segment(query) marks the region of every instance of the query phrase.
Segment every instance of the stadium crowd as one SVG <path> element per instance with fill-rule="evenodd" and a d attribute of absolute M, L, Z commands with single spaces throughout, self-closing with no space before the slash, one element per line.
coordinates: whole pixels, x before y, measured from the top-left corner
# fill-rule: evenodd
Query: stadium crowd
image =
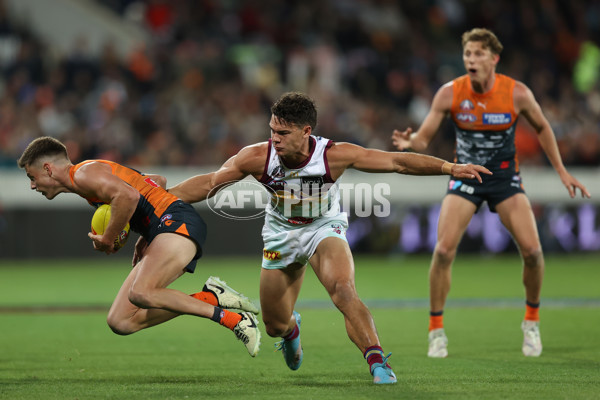
<path fill-rule="evenodd" d="M 428 110 L 433 94 L 443 83 L 463 74 L 460 37 L 465 30 L 479 26 L 494 30 L 505 47 L 497 70 L 529 84 L 556 132 L 565 165 L 594 166 L 600 165 L 600 0 L 471 1 L 467 0 L 404 1 L 384 0 L 223 1 L 207 0 L 97 0 L 98 3 L 150 32 L 151 41 L 140 46 L 127 57 L 120 59 L 109 41 L 100 55 L 89 54 L 84 36 L 76 40 L 70 53 L 59 57 L 28 27 L 11 20 L 3 6 L 0 12 L 0 165 L 16 166 L 15 161 L 30 141 L 41 134 L 56 137 L 67 145 L 73 160 L 103 158 L 134 166 L 180 166 L 220 164 L 244 146 L 268 138 L 269 105 L 287 90 L 303 91 L 315 98 L 319 107 L 319 124 L 316 133 L 336 140 L 392 150 L 390 138 L 393 128 L 418 127 Z M 520 163 L 548 165 L 532 129 L 522 122 L 516 135 Z M 451 159 L 453 151 L 453 133 L 448 125 L 430 147 L 428 153 Z"/>

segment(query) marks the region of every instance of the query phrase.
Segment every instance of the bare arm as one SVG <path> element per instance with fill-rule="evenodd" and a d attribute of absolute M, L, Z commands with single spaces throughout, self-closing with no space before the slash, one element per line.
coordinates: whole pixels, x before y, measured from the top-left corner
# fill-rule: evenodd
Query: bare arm
<path fill-rule="evenodd" d="M 369 149 L 349 143 L 338 143 L 329 150 L 327 155 L 331 173 L 333 179 L 337 179 L 347 167 L 366 172 L 377 173 L 393 172 L 411 175 L 438 175 L 449 174 L 458 178 L 475 179 L 481 182 L 481 173 L 492 174 L 489 170 L 482 166 L 470 164 L 456 164 L 447 162 L 439 158 L 422 154 L 389 152 L 373 149 Z"/>
<path fill-rule="evenodd" d="M 160 175 L 154 174 L 142 174 L 150 179 L 159 186 L 164 189 L 166 189 L 167 179 L 166 177 Z"/>
<path fill-rule="evenodd" d="M 249 175 L 253 176 L 258 180 L 262 175 L 266 160 L 267 150 L 267 142 L 242 148 L 239 153 L 227 160 L 219 170 L 207 174 L 199 175 L 190 178 L 169 189 L 168 191 L 182 200 L 188 203 L 193 203 L 202 201 L 216 194 L 220 188 L 238 181 Z"/>
<path fill-rule="evenodd" d="M 94 235 L 90 233 L 87 235 L 94 241 L 94 246 L 97 250 L 106 252 L 108 254 L 115 252 L 114 246 L 114 242 L 118 235 L 130 220 L 137 206 L 139 199 L 139 192 L 111 173 L 109 167 L 103 164 L 97 163 L 91 163 L 80 168 L 74 175 L 74 182 L 77 193 L 86 197 L 99 199 L 111 205 L 111 218 L 105 232 L 101 235 Z"/>
<path fill-rule="evenodd" d="M 523 115 L 535 129 L 538 134 L 540 144 L 550 162 L 559 175 L 563 184 L 567 189 L 571 198 L 575 197 L 578 187 L 583 197 L 592 197 L 586 187 L 582 184 L 567 171 L 563 163 L 553 131 L 548 121 L 544 115 L 539 104 L 535 99 L 533 94 L 529 88 L 521 82 L 517 82 L 514 91 L 514 101 L 517 112 Z"/>
<path fill-rule="evenodd" d="M 423 152 L 427 147 L 439 129 L 442 122 L 446 115 L 451 110 L 453 92 L 452 83 L 448 83 L 440 88 L 434 97 L 431 108 L 418 131 L 413 133 L 410 127 L 403 131 L 394 130 L 392 137 L 392 141 L 394 145 L 399 151 L 411 149 L 417 152 Z"/>

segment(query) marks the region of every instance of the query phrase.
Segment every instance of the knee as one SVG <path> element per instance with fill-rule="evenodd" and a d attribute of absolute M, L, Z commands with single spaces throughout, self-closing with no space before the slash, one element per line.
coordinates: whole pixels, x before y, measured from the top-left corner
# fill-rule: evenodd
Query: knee
<path fill-rule="evenodd" d="M 538 245 L 535 246 L 525 247 L 521 249 L 521 254 L 523 259 L 523 263 L 525 267 L 531 268 L 535 268 L 541 266 L 543 261 L 543 253 L 541 247 Z"/>
<path fill-rule="evenodd" d="M 439 262 L 436 264 L 443 266 L 449 266 L 453 261 L 456 255 L 456 247 L 446 245 L 442 242 L 438 242 L 435 247 L 434 254 L 434 258 Z"/>
<path fill-rule="evenodd" d="M 115 334 L 123 336 L 129 335 L 135 332 L 130 323 L 126 320 L 117 317 L 109 312 L 107 319 L 107 323 L 110 328 Z"/>
<path fill-rule="evenodd" d="M 150 291 L 146 290 L 142 290 L 134 286 L 130 290 L 128 296 L 129 301 L 136 306 L 144 309 L 155 308 L 153 299 Z"/>
<path fill-rule="evenodd" d="M 263 322 L 265 326 L 265 330 L 267 334 L 271 337 L 282 337 L 289 332 L 287 332 L 289 328 L 287 323 L 273 320 L 263 317 Z"/>

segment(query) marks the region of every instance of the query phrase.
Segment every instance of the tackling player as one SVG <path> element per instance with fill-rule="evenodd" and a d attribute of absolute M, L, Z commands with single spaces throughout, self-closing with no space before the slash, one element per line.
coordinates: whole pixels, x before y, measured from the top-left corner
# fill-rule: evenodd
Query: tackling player
<path fill-rule="evenodd" d="M 385 152 L 361 147 L 350 143 L 336 143 L 313 134 L 317 121 L 317 111 L 313 100 L 301 93 L 286 93 L 271 107 L 270 131 L 271 138 L 267 141 L 246 147 L 226 162 L 218 171 L 193 177 L 168 190 L 186 202 L 199 202 L 215 194 L 219 188 L 251 175 L 273 192 L 272 203 L 268 206 L 263 230 L 264 250 L 260 281 L 260 296 L 262 313 L 267 332 L 270 336 L 283 338 L 278 344 L 290 369 L 296 370 L 300 367 L 303 356 L 300 340 L 300 314 L 294 310 L 308 262 L 327 291 L 336 307 L 343 313 L 348 336 L 366 358 L 375 384 L 388 384 L 396 382 L 396 378 L 383 353 L 372 316 L 356 292 L 353 259 L 345 235 L 348 224 L 346 213 L 341 212 L 337 181 L 346 169 L 351 168 L 367 172 L 392 172 L 415 175 L 436 175 L 449 174 L 481 181 L 480 173 L 489 173 L 486 168 L 479 166 L 448 163 L 438 158 L 417 154 Z"/>

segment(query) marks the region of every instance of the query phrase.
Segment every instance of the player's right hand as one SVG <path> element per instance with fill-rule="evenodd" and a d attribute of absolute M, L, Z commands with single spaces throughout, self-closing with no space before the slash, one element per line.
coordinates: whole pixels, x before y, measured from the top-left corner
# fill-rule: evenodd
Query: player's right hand
<path fill-rule="evenodd" d="M 406 150 L 411 148 L 410 137 L 413 130 L 409 127 L 404 131 L 394 130 L 392 137 L 392 142 L 396 149 L 400 151 Z"/>
<path fill-rule="evenodd" d="M 477 179 L 479 183 L 482 183 L 482 179 L 480 173 L 490 175 L 494 174 L 486 168 L 480 165 L 468 164 L 454 164 L 451 171 L 451 175 L 456 178 L 471 179 Z"/>
<path fill-rule="evenodd" d="M 112 241 L 106 241 L 103 235 L 96 235 L 89 231 L 88 236 L 93 242 L 94 250 L 105 252 L 107 254 L 112 254 L 119 250 L 115 248 L 114 240 Z"/>

